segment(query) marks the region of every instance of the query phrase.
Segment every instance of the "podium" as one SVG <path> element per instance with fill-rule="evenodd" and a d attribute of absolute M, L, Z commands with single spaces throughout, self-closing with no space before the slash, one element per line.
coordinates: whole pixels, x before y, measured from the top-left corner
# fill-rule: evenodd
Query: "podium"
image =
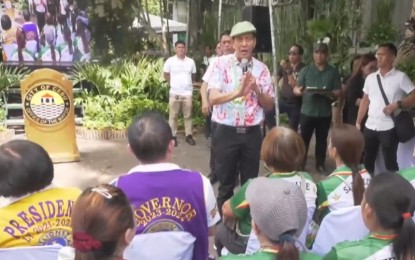
<path fill-rule="evenodd" d="M 72 82 L 66 78 L 64 74 L 51 69 L 40 69 L 33 72 L 25 79 L 21 81 L 21 91 L 23 107 L 23 113 L 26 136 L 28 140 L 35 142 L 42 146 L 48 153 L 54 163 L 65 162 L 80 161 L 80 156 L 76 141 L 75 121 Z"/>

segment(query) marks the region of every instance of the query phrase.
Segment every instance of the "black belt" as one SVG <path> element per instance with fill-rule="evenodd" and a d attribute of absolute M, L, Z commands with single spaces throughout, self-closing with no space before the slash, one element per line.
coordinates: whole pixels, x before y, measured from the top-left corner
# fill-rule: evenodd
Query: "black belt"
<path fill-rule="evenodd" d="M 221 127 L 227 130 L 232 131 L 237 134 L 247 134 L 256 130 L 260 130 L 260 126 L 259 125 L 249 126 L 231 126 L 217 123 L 217 130 L 220 126 Z"/>

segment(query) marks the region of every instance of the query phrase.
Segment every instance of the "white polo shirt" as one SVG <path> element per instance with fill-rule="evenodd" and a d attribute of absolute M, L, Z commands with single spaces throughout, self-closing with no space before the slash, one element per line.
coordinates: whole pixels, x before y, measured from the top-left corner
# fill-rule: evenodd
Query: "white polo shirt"
<path fill-rule="evenodd" d="M 170 74 L 170 95 L 191 96 L 193 91 L 192 78 L 192 74 L 196 73 L 196 66 L 194 60 L 186 56 L 184 59 L 179 59 L 176 55 L 167 59 L 164 65 L 163 71 Z"/>
<path fill-rule="evenodd" d="M 363 92 L 368 95 L 369 101 L 370 101 L 368 113 L 368 118 L 366 122 L 365 127 L 371 130 L 378 131 L 386 131 L 392 129 L 394 126 L 393 120 L 390 116 L 386 116 L 383 111 L 386 106 L 377 81 L 377 75 L 380 75 L 383 88 L 390 104 L 402 100 L 404 94 L 408 94 L 415 89 L 414 85 L 406 74 L 394 68 L 384 76 L 381 75 L 379 70 L 376 72 L 371 74 L 367 77 L 364 85 Z"/>

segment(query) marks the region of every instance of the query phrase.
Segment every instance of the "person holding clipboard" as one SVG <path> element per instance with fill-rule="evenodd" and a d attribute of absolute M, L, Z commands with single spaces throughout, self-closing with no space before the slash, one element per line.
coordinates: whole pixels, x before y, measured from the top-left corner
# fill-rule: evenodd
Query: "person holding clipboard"
<path fill-rule="evenodd" d="M 314 51 L 313 56 L 314 62 L 310 64 L 302 69 L 298 78 L 297 85 L 294 89 L 294 94 L 302 97 L 302 104 L 300 120 L 301 134 L 306 146 L 306 152 L 303 165 L 303 169 L 306 165 L 307 153 L 311 138 L 314 132 L 316 137 L 315 154 L 317 172 L 327 174 L 325 164 L 327 145 L 327 139 L 329 130 L 332 120 L 332 109 L 331 105 L 335 100 L 341 96 L 341 78 L 338 70 L 328 63 L 329 53 L 329 49 L 327 43 L 317 43 L 314 47 Z"/>

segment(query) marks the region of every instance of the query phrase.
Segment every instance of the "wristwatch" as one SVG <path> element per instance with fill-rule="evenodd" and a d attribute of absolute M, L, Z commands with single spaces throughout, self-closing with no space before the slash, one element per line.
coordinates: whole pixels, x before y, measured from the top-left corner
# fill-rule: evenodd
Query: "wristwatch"
<path fill-rule="evenodd" d="M 402 101 L 398 101 L 397 104 L 399 109 L 402 109 L 403 108 Z"/>

